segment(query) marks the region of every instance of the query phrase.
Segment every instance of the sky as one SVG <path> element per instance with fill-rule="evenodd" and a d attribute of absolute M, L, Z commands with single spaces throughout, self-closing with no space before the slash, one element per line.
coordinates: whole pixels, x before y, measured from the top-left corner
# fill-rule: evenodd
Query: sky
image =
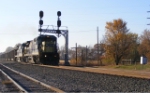
<path fill-rule="evenodd" d="M 97 27 L 99 27 L 99 40 L 102 40 L 103 36 L 104 36 L 106 31 L 105 26 L 106 26 L 106 22 L 111 22 L 115 19 L 119 19 L 119 18 L 123 19 L 123 21 L 127 22 L 127 27 L 131 33 L 136 33 L 140 36 L 145 29 L 150 29 L 150 25 L 146 25 L 150 23 L 150 19 L 147 19 L 150 15 L 147 11 L 150 11 L 150 4 L 149 0 L 1 0 L 0 7 L 0 52 L 4 52 L 8 46 L 14 47 L 17 43 L 23 43 L 27 41 L 32 40 L 40 34 L 38 31 L 39 27 L 39 11 L 43 10 L 44 14 L 43 21 L 44 21 L 44 25 L 53 25 L 57 26 L 57 11 L 61 11 L 61 26 L 67 26 L 69 33 L 69 48 L 74 47 L 75 47 L 76 43 L 79 45 L 84 46 L 92 46 L 97 43 Z M 65 40 L 63 36 L 59 36 L 61 37 L 58 37 L 58 41 L 59 47 L 64 46 L 65 42 Z M 66 29 L 65 27 L 61 27 L 61 29 Z"/>

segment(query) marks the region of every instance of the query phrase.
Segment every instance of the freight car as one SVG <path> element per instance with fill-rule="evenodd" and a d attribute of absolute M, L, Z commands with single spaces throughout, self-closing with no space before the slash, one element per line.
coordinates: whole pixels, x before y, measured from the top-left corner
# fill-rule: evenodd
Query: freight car
<path fill-rule="evenodd" d="M 17 49 L 17 46 L 16 48 L 13 48 L 12 50 L 5 52 L 1 53 L 0 56 L 0 60 L 2 61 L 6 60 L 7 61 L 11 61 L 15 60 L 15 56 L 13 55 L 16 55 L 17 51 L 16 53 Z"/>
<path fill-rule="evenodd" d="M 57 44 L 57 38 L 55 36 L 51 35 L 41 35 L 35 38 L 33 39 L 35 40 L 28 41 L 24 43 L 19 45 L 18 48 L 16 48 L 9 52 L 1 54 L 0 56 L 1 60 L 13 60 L 19 62 L 23 62 L 38 63 L 54 65 L 58 65 L 59 63 L 59 56 Z"/>

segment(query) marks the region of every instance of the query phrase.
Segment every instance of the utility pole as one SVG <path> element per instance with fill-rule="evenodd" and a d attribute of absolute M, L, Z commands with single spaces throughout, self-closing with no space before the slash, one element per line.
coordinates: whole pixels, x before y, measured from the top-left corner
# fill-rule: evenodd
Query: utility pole
<path fill-rule="evenodd" d="M 85 60 L 85 67 L 87 64 L 87 46 L 86 44 L 86 49 Z"/>
<path fill-rule="evenodd" d="M 77 42 L 76 44 L 76 67 L 77 65 Z"/>
<path fill-rule="evenodd" d="M 97 60 L 98 64 L 100 64 L 99 59 L 99 27 L 97 27 Z"/>

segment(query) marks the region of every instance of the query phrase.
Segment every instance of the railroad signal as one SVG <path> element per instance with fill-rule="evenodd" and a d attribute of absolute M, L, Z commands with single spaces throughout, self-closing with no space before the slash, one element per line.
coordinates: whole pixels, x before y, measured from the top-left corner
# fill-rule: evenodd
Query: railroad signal
<path fill-rule="evenodd" d="M 40 26 L 43 25 L 43 21 L 42 18 L 44 14 L 43 11 L 40 11 L 39 14 L 40 19 L 39 22 Z"/>
<path fill-rule="evenodd" d="M 57 22 L 58 30 L 61 25 L 61 21 L 59 17 L 61 16 L 61 12 L 59 10 L 57 13 L 58 18 Z"/>
<path fill-rule="evenodd" d="M 39 22 L 40 26 L 39 31 L 40 32 L 43 30 L 41 28 L 43 24 L 43 20 L 42 19 L 44 15 L 43 11 L 40 11 L 39 14 L 40 19 Z"/>
<path fill-rule="evenodd" d="M 39 32 L 51 32 L 52 31 L 54 33 L 58 34 L 58 38 L 59 37 L 61 33 L 61 29 L 60 31 L 59 28 L 61 25 L 61 19 L 60 21 L 61 12 L 59 10 L 57 13 L 58 18 L 57 23 L 57 28 L 58 26 L 57 30 L 53 30 L 55 29 L 51 30 L 45 29 L 47 30 L 43 29 L 42 30 L 43 20 L 42 19 L 44 15 L 44 12 L 43 11 L 39 11 L 39 18 L 40 16 L 39 25 L 40 25 L 39 28 Z"/>
<path fill-rule="evenodd" d="M 57 26 L 58 28 L 56 32 L 57 32 L 59 38 L 60 35 L 58 34 L 61 34 L 61 30 L 60 32 L 59 28 L 61 25 L 61 21 L 59 17 L 61 16 L 61 12 L 59 10 L 57 13 L 58 18 L 57 22 Z"/>

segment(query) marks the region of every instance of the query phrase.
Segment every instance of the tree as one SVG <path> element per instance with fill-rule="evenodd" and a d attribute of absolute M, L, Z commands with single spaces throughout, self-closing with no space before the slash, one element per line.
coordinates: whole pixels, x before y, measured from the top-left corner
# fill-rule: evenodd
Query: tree
<path fill-rule="evenodd" d="M 106 55 L 109 56 L 113 57 L 116 64 L 117 65 L 118 65 L 123 56 L 127 55 L 128 54 L 130 49 L 133 44 L 133 43 L 137 38 L 137 34 L 129 33 L 129 31 L 126 26 L 127 23 L 125 22 L 121 19 L 116 19 L 118 20 L 113 20 L 113 22 L 106 22 L 106 27 L 105 25 L 106 30 L 105 39 L 105 47 Z"/>
<path fill-rule="evenodd" d="M 146 30 L 148 29 L 144 30 L 143 34 L 140 36 L 140 44 L 138 48 L 138 50 L 140 54 L 140 55 L 144 55 L 147 56 L 148 59 L 150 59 L 150 30 Z"/>

